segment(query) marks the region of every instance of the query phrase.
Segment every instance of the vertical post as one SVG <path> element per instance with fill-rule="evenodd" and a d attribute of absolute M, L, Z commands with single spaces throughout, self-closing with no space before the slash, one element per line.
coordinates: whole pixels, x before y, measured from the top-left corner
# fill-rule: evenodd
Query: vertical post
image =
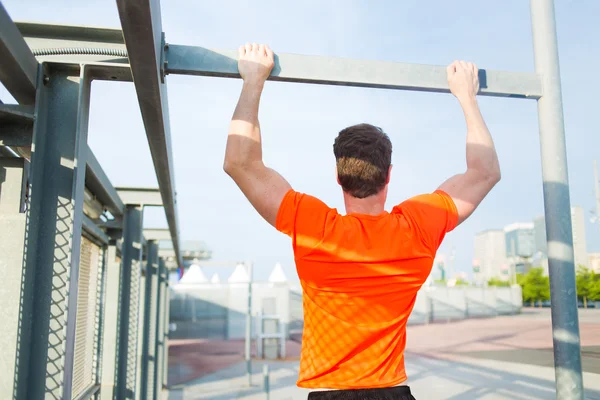
<path fill-rule="evenodd" d="M 22 317 L 20 308 L 21 298 L 21 286 L 23 271 L 23 255 L 25 240 L 26 218 L 25 210 L 28 179 L 29 163 L 23 158 L 5 158 L 0 155 L 0 271 L 2 271 L 2 282 L 0 286 L 0 328 L 0 371 L 0 398 L 13 398 L 13 386 L 18 373 L 15 363 L 19 338 L 19 321 Z"/>
<path fill-rule="evenodd" d="M 165 271 L 164 302 L 164 324 L 163 329 L 164 329 L 162 337 L 163 342 L 162 355 L 163 359 L 161 387 L 167 387 L 168 381 L 168 343 L 170 331 L 169 329 L 170 321 L 170 293 L 168 276 L 168 271 L 165 267 Z"/>
<path fill-rule="evenodd" d="M 30 181 L 30 200 L 25 243 L 25 264 L 22 282 L 21 324 L 17 363 L 18 376 L 15 382 L 15 398 L 71 398 L 75 325 L 85 177 L 89 99 L 91 80 L 84 66 L 80 71 L 66 71 L 45 63 L 40 66 L 38 77 Z"/>
<path fill-rule="evenodd" d="M 162 376 L 161 369 L 163 365 L 164 330 L 164 325 L 165 309 L 164 305 L 165 293 L 165 288 L 166 270 L 163 259 L 158 259 L 158 281 L 156 298 L 158 302 L 156 309 L 156 330 L 155 351 L 154 353 L 156 358 L 153 378 L 154 386 L 151 399 L 159 399 L 162 387 Z"/>
<path fill-rule="evenodd" d="M 137 370 L 136 372 L 137 337 L 138 309 L 142 251 L 142 225 L 143 209 L 138 206 L 127 205 L 124 215 L 124 229 L 122 249 L 121 286 L 118 344 L 116 391 L 116 399 L 118 400 L 134 398 Z"/>
<path fill-rule="evenodd" d="M 137 333 L 137 347 L 135 351 L 135 389 L 133 393 L 133 399 L 137 400 L 141 400 L 142 384 L 142 370 L 146 367 L 143 363 L 143 347 L 144 325 L 146 290 L 146 283 L 149 278 L 145 269 L 141 264 L 140 269 L 140 277 L 137 312 L 135 316 L 136 320 L 134 329 Z M 142 244 L 142 250 L 145 247 Z"/>
<path fill-rule="evenodd" d="M 154 372 L 156 364 L 155 348 L 156 342 L 156 326 L 157 284 L 158 260 L 158 246 L 155 240 L 149 240 L 147 244 L 146 282 L 143 333 L 142 363 L 140 397 L 143 400 L 152 398 L 153 392 Z"/>
<path fill-rule="evenodd" d="M 106 254 L 107 259 L 106 264 L 105 289 L 106 287 L 103 316 L 102 339 L 102 353 L 101 364 L 102 374 L 101 379 L 100 400 L 113 400 L 113 395 L 116 375 L 117 339 L 119 307 L 119 291 L 121 271 L 121 265 L 120 261 L 117 257 L 117 247 L 114 241 L 109 244 Z"/>
<path fill-rule="evenodd" d="M 245 345 L 245 354 L 247 370 L 248 385 L 252 387 L 252 373 L 251 350 L 251 338 L 252 316 L 252 295 L 253 273 L 252 263 L 247 263 L 249 281 L 248 286 L 248 306 L 246 320 Z"/>
<path fill-rule="evenodd" d="M 538 108 L 542 165 L 544 198 L 551 298 L 551 306 L 557 399 L 583 399 L 583 390 L 578 313 L 577 305 L 568 176 L 558 51 L 554 7 L 553 0 L 530 0 L 535 61 L 535 68 L 542 81 L 543 97 L 538 100 Z"/>
<path fill-rule="evenodd" d="M 264 366 L 263 364 L 263 383 L 264 391 L 266 396 L 266 400 L 270 400 L 270 378 L 269 367 L 266 363 Z"/>

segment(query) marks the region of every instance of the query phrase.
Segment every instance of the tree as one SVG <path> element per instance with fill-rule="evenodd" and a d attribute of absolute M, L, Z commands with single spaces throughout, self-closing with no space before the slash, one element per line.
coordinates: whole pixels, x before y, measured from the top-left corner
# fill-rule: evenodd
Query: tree
<path fill-rule="evenodd" d="M 579 265 L 577 270 L 576 277 L 577 296 L 579 300 L 583 301 L 585 309 L 587 307 L 587 300 L 590 299 L 591 290 L 593 285 L 594 275 L 593 271 L 590 270 L 584 266 Z"/>
<path fill-rule="evenodd" d="M 550 299 L 549 277 L 543 275 L 543 268 L 531 268 L 527 274 L 518 276 L 517 278 L 518 284 L 522 287 L 523 301 L 525 302 L 529 302 L 533 305 L 537 301 L 544 301 Z"/>
<path fill-rule="evenodd" d="M 509 281 L 505 281 L 497 278 L 493 278 L 488 281 L 488 286 L 506 287 L 510 286 L 510 282 Z"/>
<path fill-rule="evenodd" d="M 579 266 L 576 276 L 577 294 L 578 299 L 582 300 L 584 304 L 584 307 L 587 307 L 587 300 L 600 301 L 600 275 L 589 269 L 583 266 Z"/>

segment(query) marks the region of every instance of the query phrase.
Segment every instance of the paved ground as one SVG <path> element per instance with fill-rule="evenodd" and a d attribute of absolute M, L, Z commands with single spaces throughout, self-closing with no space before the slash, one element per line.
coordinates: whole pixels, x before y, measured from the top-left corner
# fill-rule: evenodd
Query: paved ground
<path fill-rule="evenodd" d="M 549 310 L 525 310 L 522 315 L 489 319 L 469 320 L 446 324 L 435 324 L 409 327 L 406 359 L 410 385 L 417 399 L 555 399 L 551 327 Z M 239 343 L 231 345 L 222 357 L 217 354 L 227 348 L 224 344 L 202 343 L 181 344 L 177 351 L 170 351 L 170 380 L 172 384 L 169 399 L 177 400 L 200 399 L 266 399 L 262 386 L 262 361 L 253 362 L 253 387 L 248 387 L 244 362 L 239 362 L 244 349 Z M 582 360 L 586 398 L 600 400 L 600 310 L 580 310 Z M 306 399 L 308 392 L 295 386 L 299 363 L 294 360 L 279 362 L 269 362 L 271 388 L 270 399 Z M 290 343 L 287 354 L 295 354 L 299 349 Z M 213 350 L 212 354 L 201 355 L 202 346 Z M 188 373 L 181 375 L 172 368 L 186 369 Z"/>

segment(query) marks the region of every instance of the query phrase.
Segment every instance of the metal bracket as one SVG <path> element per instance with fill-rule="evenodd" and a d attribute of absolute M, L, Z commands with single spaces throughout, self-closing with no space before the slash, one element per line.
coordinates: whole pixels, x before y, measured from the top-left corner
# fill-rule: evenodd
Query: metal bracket
<path fill-rule="evenodd" d="M 165 77 L 168 73 L 168 61 L 166 58 L 166 51 L 167 53 L 169 47 L 168 43 L 165 42 L 165 34 L 166 33 L 162 32 L 161 37 L 161 52 L 160 71 L 160 75 L 161 83 L 164 84 L 165 82 Z"/>

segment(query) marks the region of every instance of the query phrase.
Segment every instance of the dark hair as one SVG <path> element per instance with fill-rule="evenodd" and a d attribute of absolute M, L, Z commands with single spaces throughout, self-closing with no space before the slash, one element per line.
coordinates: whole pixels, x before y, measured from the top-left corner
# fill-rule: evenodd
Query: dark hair
<path fill-rule="evenodd" d="M 337 168 L 338 178 L 344 191 L 354 197 L 363 198 L 376 194 L 382 190 L 386 184 L 391 163 L 392 144 L 389 138 L 381 128 L 368 124 L 360 124 L 346 128 L 340 132 L 333 145 Z"/>

